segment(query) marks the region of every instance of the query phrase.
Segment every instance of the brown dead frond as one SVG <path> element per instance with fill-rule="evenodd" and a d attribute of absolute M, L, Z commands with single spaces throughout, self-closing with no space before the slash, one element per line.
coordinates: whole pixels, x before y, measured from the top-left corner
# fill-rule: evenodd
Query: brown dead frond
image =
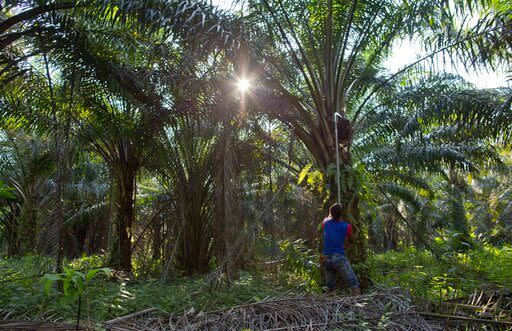
<path fill-rule="evenodd" d="M 130 330 L 134 327 L 139 330 L 155 329 L 163 330 L 289 330 L 375 329 L 390 330 L 432 330 L 437 328 L 427 323 L 413 308 L 410 300 L 403 295 L 396 289 L 389 289 L 376 291 L 369 294 L 353 297 L 345 297 L 320 295 L 272 298 L 255 303 L 246 304 L 226 309 L 197 313 L 192 309 L 180 315 L 172 315 L 165 320 L 152 318 L 146 320 L 139 318 L 136 323 L 127 320 L 121 325 L 111 325 L 111 329 L 122 330 Z"/>

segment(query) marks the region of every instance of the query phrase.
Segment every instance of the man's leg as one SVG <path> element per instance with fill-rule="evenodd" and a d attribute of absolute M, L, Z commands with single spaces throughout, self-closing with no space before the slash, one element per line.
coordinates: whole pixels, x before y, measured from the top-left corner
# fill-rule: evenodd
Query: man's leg
<path fill-rule="evenodd" d="M 325 265 L 324 271 L 325 269 L 325 277 L 327 289 L 327 293 L 331 293 L 334 292 L 336 284 L 336 270 L 332 270 L 326 266 Z"/>
<path fill-rule="evenodd" d="M 341 275 L 350 288 L 351 292 L 351 295 L 360 295 L 361 293 L 359 283 L 357 278 L 346 256 L 344 256 L 341 260 L 339 264 L 339 271 Z"/>

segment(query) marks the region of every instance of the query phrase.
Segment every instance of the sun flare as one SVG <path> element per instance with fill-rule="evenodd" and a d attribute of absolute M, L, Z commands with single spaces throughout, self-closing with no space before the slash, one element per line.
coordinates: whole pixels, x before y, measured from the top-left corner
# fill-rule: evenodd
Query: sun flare
<path fill-rule="evenodd" d="M 250 88 L 250 84 L 249 80 L 245 79 L 239 79 L 239 81 L 237 83 L 238 88 L 241 92 L 245 92 Z"/>

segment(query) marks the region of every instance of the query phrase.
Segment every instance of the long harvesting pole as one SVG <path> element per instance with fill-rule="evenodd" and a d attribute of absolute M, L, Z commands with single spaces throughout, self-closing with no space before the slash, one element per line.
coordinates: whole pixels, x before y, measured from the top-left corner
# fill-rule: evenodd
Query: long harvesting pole
<path fill-rule="evenodd" d="M 341 204 L 340 191 L 340 175 L 339 154 L 339 150 L 338 131 L 338 127 L 337 123 L 338 117 L 342 118 L 341 114 L 337 112 L 335 112 L 333 116 L 334 116 L 334 124 L 335 138 L 336 166 L 336 174 L 337 194 L 337 202 Z"/>

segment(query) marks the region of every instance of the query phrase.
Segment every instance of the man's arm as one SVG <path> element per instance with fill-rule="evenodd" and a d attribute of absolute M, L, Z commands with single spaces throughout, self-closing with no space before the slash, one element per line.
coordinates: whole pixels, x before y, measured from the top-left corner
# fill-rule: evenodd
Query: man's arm
<path fill-rule="evenodd" d="M 321 225 L 322 231 L 324 229 L 325 223 L 331 218 L 327 217 L 325 218 L 324 219 Z"/>
<path fill-rule="evenodd" d="M 352 227 L 350 223 L 347 223 L 348 227 L 347 225 L 347 233 L 346 237 L 349 238 L 351 237 L 352 233 Z"/>
<path fill-rule="evenodd" d="M 352 241 L 352 227 L 350 223 L 347 223 L 347 229 L 345 243 L 345 248 L 349 246 Z"/>

